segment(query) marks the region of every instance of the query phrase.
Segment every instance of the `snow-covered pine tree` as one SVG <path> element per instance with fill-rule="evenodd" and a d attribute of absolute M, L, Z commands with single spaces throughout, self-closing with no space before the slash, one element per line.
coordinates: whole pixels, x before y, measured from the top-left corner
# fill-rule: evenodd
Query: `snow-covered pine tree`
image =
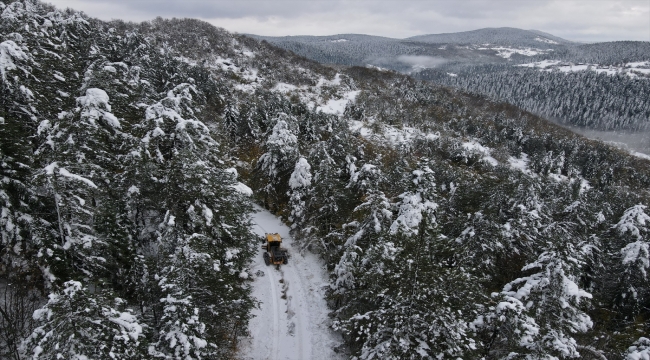
<path fill-rule="evenodd" d="M 361 262 L 363 254 L 374 241 L 383 236 L 388 232 L 393 215 L 391 202 L 379 188 L 379 184 L 383 179 L 383 174 L 377 166 L 370 164 L 364 164 L 359 171 L 355 171 L 350 181 L 349 186 L 354 188 L 358 197 L 363 198 L 364 202 L 357 206 L 353 212 L 353 221 L 342 226 L 346 232 L 347 238 L 341 249 L 341 256 L 334 270 L 335 281 L 332 290 L 332 296 L 344 299 L 355 299 L 354 290 L 357 286 L 356 278 L 362 271 Z"/>
<path fill-rule="evenodd" d="M 400 195 L 397 218 L 393 221 L 389 231 L 373 236 L 370 242 L 361 246 L 354 271 L 354 288 L 350 291 L 355 295 L 346 300 L 337 313 L 339 319 L 334 323 L 349 339 L 359 359 L 398 359 L 402 358 L 415 359 L 431 357 L 455 359 L 460 356 L 471 356 L 477 348 L 469 323 L 476 314 L 474 286 L 471 275 L 459 266 L 448 262 L 451 250 L 447 237 L 440 235 L 436 222 L 437 196 L 432 171 L 425 165 L 411 173 L 409 191 Z M 409 284 L 408 289 L 397 285 L 405 282 Z"/>
<path fill-rule="evenodd" d="M 147 290 L 148 294 L 161 293 L 161 317 L 153 316 L 155 329 L 150 352 L 153 356 L 201 359 L 227 356 L 232 350 L 232 344 L 224 339 L 234 342 L 247 325 L 249 311 L 253 304 L 246 280 L 248 276 L 246 264 L 253 251 L 254 244 L 248 226 L 249 201 L 240 193 L 235 190 L 237 183 L 233 173 L 221 165 L 219 148 L 205 124 L 195 118 L 202 108 L 202 92 L 194 85 L 184 82 L 168 92 L 164 99 L 148 107 L 141 131 L 144 133 L 141 144 L 139 169 L 142 181 L 134 194 L 164 194 L 163 201 L 140 203 L 140 206 L 152 206 L 140 210 L 154 215 L 144 223 L 150 226 L 154 219 L 158 219 L 157 229 L 153 231 L 145 230 L 154 251 L 146 256 L 160 260 L 148 271 L 157 271 L 157 284 L 147 283 L 155 288 Z"/>
<path fill-rule="evenodd" d="M 40 221 L 31 214 L 30 207 L 36 207 L 36 198 L 31 185 L 31 177 L 34 171 L 34 156 L 30 139 L 34 129 L 34 114 L 32 109 L 33 93 L 24 85 L 26 68 L 33 61 L 24 47 L 11 40 L 0 42 L 0 73 L 2 80 L 0 87 L 0 248 L 0 274 L 7 275 L 28 272 L 30 267 L 25 260 L 38 249 L 37 241 L 30 232 L 34 222 Z"/>
<path fill-rule="evenodd" d="M 650 304 L 650 277 L 648 273 L 650 266 L 650 246 L 649 235 L 650 217 L 646 212 L 646 205 L 639 204 L 625 210 L 620 219 L 613 227 L 618 239 L 617 244 L 622 247 L 620 251 L 620 256 L 615 267 L 620 270 L 616 272 L 619 277 L 619 287 L 616 302 L 626 320 L 633 324 L 635 318 L 642 314 L 648 314 L 648 304 Z"/>
<path fill-rule="evenodd" d="M 21 347 L 23 358 L 36 359 L 56 359 L 60 358 L 71 359 L 136 359 L 146 357 L 146 350 L 141 342 L 144 338 L 145 329 L 137 317 L 129 310 L 124 308 L 125 303 L 122 299 L 113 297 L 98 289 L 92 291 L 76 281 L 66 281 L 59 290 L 50 294 L 48 302 L 33 314 L 39 325 Z"/>
<path fill-rule="evenodd" d="M 58 232 L 58 241 L 47 245 L 43 259 L 50 259 L 52 269 L 57 277 L 64 281 L 75 273 L 90 277 L 100 274 L 105 260 L 100 254 L 105 242 L 99 238 L 94 226 L 94 217 L 97 206 L 102 204 L 105 194 L 103 189 L 110 184 L 108 173 L 109 168 L 115 161 L 115 153 L 111 151 L 110 144 L 119 142 L 117 135 L 120 128 L 120 122 L 111 112 L 108 96 L 104 90 L 96 88 L 86 89 L 86 94 L 77 99 L 78 107 L 72 112 L 62 112 L 56 122 L 52 123 L 45 119 L 41 123 L 38 129 L 45 141 L 37 153 L 41 163 L 48 164 L 38 174 L 39 180 L 54 204 L 56 217 L 54 227 Z"/>
<path fill-rule="evenodd" d="M 575 358 L 580 356 L 580 347 L 574 336 L 589 331 L 593 325 L 591 318 L 584 311 L 587 302 L 593 296 L 577 286 L 579 270 L 583 263 L 582 256 L 574 239 L 571 230 L 562 224 L 554 223 L 546 227 L 541 234 L 546 240 L 546 247 L 535 261 L 525 266 L 522 271 L 531 274 L 517 279 L 507 284 L 499 294 L 492 294 L 498 298 L 498 303 L 487 318 L 495 323 L 489 352 L 499 356 L 515 353 L 532 358 L 557 357 L 562 358 Z"/>
<path fill-rule="evenodd" d="M 264 198 L 264 202 L 269 209 L 276 211 L 280 210 L 281 204 L 286 203 L 286 198 L 288 181 L 297 159 L 299 155 L 297 147 L 298 141 L 290 126 L 293 121 L 287 114 L 280 113 L 278 117 L 271 133 L 265 143 L 265 152 L 259 159 L 257 163 L 257 169 L 260 179 L 260 193 Z"/>
<path fill-rule="evenodd" d="M 304 157 L 300 157 L 296 163 L 294 170 L 289 180 L 289 186 L 291 190 L 289 192 L 290 200 L 289 198 L 290 215 L 288 220 L 292 223 L 291 227 L 294 237 L 298 239 L 302 239 L 310 234 L 311 230 L 305 228 L 308 221 L 308 210 L 307 206 L 308 199 L 312 190 L 312 181 L 311 166 Z"/>

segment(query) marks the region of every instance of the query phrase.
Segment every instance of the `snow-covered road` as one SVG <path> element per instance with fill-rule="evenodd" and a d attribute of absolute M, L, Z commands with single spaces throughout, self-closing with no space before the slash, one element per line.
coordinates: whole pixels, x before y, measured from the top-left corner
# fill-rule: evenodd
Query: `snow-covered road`
<path fill-rule="evenodd" d="M 256 207 L 256 212 L 253 216 L 253 231 L 259 235 L 278 232 L 283 238 L 283 247 L 288 248 L 290 255 L 288 264 L 281 266 L 278 271 L 275 266 L 266 266 L 263 261 L 261 247 L 251 266 L 251 271 L 254 275 L 253 294 L 261 303 L 260 308 L 253 310 L 254 318 L 249 322 L 250 336 L 240 342 L 241 359 L 248 360 L 317 360 L 344 359 L 333 350 L 342 343 L 341 337 L 329 328 L 331 321 L 327 315 L 329 311 L 324 298 L 326 288 L 328 284 L 328 277 L 322 261 L 316 255 L 306 252 L 302 256 L 289 234 L 289 228 L 273 215 L 260 207 Z"/>

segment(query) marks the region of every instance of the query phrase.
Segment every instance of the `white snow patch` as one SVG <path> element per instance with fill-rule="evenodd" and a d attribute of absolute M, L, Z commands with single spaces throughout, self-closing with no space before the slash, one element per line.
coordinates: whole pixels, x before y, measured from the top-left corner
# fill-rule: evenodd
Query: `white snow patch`
<path fill-rule="evenodd" d="M 342 78 L 340 73 L 337 73 L 332 80 L 328 80 L 322 77 L 319 80 L 316 86 L 319 88 L 323 86 L 339 86 L 341 83 Z"/>
<path fill-rule="evenodd" d="M 203 214 L 206 221 L 206 225 L 209 227 L 212 226 L 212 221 L 214 217 L 214 213 L 213 212 L 210 208 L 205 205 L 203 205 Z"/>
<path fill-rule="evenodd" d="M 643 276 L 643 279 L 647 277 L 646 269 L 650 268 L 650 261 L 647 254 L 650 254 L 650 243 L 640 240 L 631 243 L 626 245 L 621 251 L 622 257 L 623 257 L 622 264 L 627 265 L 632 264 L 638 262 L 640 266 L 637 266 L 635 270 L 639 270 Z"/>
<path fill-rule="evenodd" d="M 418 129 L 409 127 L 404 127 L 401 129 L 396 128 L 391 126 L 387 126 L 384 130 L 384 137 L 390 144 L 394 146 L 398 146 L 404 144 L 410 143 L 417 137 L 423 135 Z"/>
<path fill-rule="evenodd" d="M 93 188 L 97 188 L 97 186 L 90 180 L 86 178 L 76 174 L 70 173 L 67 169 L 63 168 L 59 168 L 59 174 L 65 177 L 66 177 L 86 183 L 89 186 Z"/>
<path fill-rule="evenodd" d="M 631 62 L 626 64 L 625 63 L 626 67 L 637 68 L 642 67 L 646 68 L 650 68 L 650 61 L 643 61 L 639 62 Z"/>
<path fill-rule="evenodd" d="M 539 37 L 537 37 L 533 40 L 537 41 L 550 44 L 557 44 L 559 43 L 550 39 Z"/>
<path fill-rule="evenodd" d="M 545 71 L 559 71 L 563 73 L 568 73 L 582 71 L 594 71 L 598 73 L 604 73 L 608 75 L 625 74 L 632 78 L 636 78 L 640 75 L 645 76 L 650 75 L 650 62 L 635 62 L 627 63 L 621 66 L 605 66 L 597 64 L 564 62 L 559 60 L 542 60 L 544 61 L 515 65 L 517 66 L 535 68 Z"/>
<path fill-rule="evenodd" d="M 270 90 L 285 93 L 297 90 L 299 88 L 293 84 L 283 83 L 279 82 Z"/>
<path fill-rule="evenodd" d="M 592 187 L 587 180 L 583 179 L 581 179 L 579 193 L 581 194 L 588 190 L 592 189 Z"/>
<path fill-rule="evenodd" d="M 390 70 L 385 68 L 384 68 L 374 65 L 370 64 L 366 64 L 366 67 L 372 69 L 382 72 L 386 72 Z"/>
<path fill-rule="evenodd" d="M 138 322 L 137 317 L 128 312 L 120 312 L 118 317 L 113 317 L 109 318 L 110 321 L 115 323 L 121 326 L 126 330 L 128 335 L 133 341 L 137 341 L 142 335 L 142 326 Z"/>
<path fill-rule="evenodd" d="M 311 173 L 311 167 L 307 160 L 303 157 L 300 157 L 295 166 L 294 171 L 291 176 L 289 182 L 290 189 L 306 188 L 311 186 L 311 182 L 312 178 Z"/>
<path fill-rule="evenodd" d="M 239 181 L 236 185 L 232 186 L 233 189 L 238 192 L 248 196 L 252 196 L 253 195 L 253 191 L 251 188 L 244 184 L 240 182 Z"/>
<path fill-rule="evenodd" d="M 627 353 L 626 360 L 650 360 L 650 339 L 644 337 L 640 337 L 632 346 L 628 348 Z"/>
<path fill-rule="evenodd" d="M 115 128 L 120 128 L 120 122 L 111 112 L 111 106 L 108 104 L 109 98 L 108 94 L 104 90 L 96 88 L 90 88 L 86 90 L 86 95 L 77 98 L 77 103 L 83 107 L 82 116 L 94 123 L 96 119 L 102 118 L 111 126 Z"/>
<path fill-rule="evenodd" d="M 371 127 L 374 123 L 372 119 L 367 122 L 352 120 L 348 122 L 350 131 L 353 133 L 357 133 L 364 138 L 369 139 L 373 139 L 386 142 L 392 146 L 395 147 L 412 143 L 415 139 L 425 139 L 431 141 L 437 140 L 440 136 L 440 132 L 432 133 L 423 133 L 418 128 L 406 127 L 399 128 L 383 124 L 381 133 L 377 134 L 373 131 Z"/>
<path fill-rule="evenodd" d="M 360 92 L 359 90 L 355 90 L 357 91 L 352 91 L 345 93 L 341 99 L 333 99 L 329 100 L 326 104 L 317 107 L 316 111 L 322 111 L 323 113 L 340 115 L 344 113 L 345 108 L 349 102 L 354 101 Z"/>
<path fill-rule="evenodd" d="M 330 42 L 335 43 L 339 43 L 346 42 L 350 41 L 347 39 L 338 39 L 334 40 L 330 40 Z"/>
<path fill-rule="evenodd" d="M 53 162 L 45 167 L 44 170 L 45 170 L 47 175 L 53 175 L 54 173 L 54 168 L 55 170 L 58 166 L 57 162 Z"/>
<path fill-rule="evenodd" d="M 544 69 L 548 67 L 554 66 L 559 64 L 563 62 L 560 60 L 544 60 L 539 62 L 529 63 L 517 65 L 515 66 L 525 67 L 540 68 Z"/>
<path fill-rule="evenodd" d="M 111 110 L 110 105 L 108 105 L 109 97 L 105 91 L 101 89 L 95 88 L 90 88 L 86 90 L 86 95 L 78 98 L 77 100 L 82 106 L 95 107 L 106 107 L 109 112 Z"/>
<path fill-rule="evenodd" d="M 464 142 L 462 145 L 463 148 L 471 152 L 482 154 L 483 156 L 481 160 L 486 162 L 496 167 L 499 163 L 496 159 L 491 156 L 491 149 L 483 146 L 479 143 L 475 141 L 468 142 Z"/>
<path fill-rule="evenodd" d="M 549 173 L 548 176 L 551 179 L 557 182 L 564 182 L 569 181 L 569 178 L 566 176 L 561 174 L 553 173 Z"/>
<path fill-rule="evenodd" d="M 47 175 L 53 175 L 56 168 L 58 168 L 58 173 L 63 176 L 69 178 L 80 181 L 85 183 L 89 186 L 93 188 L 97 188 L 97 186 L 90 180 L 84 177 L 69 172 L 67 169 L 59 167 L 57 162 L 53 162 L 45 167 L 44 169 Z"/>
<path fill-rule="evenodd" d="M 499 165 L 499 164 L 498 160 L 497 160 L 491 156 L 484 156 L 482 160 L 488 163 L 493 166 L 495 166 Z"/>
<path fill-rule="evenodd" d="M 523 153 L 521 153 L 521 157 L 519 158 L 509 157 L 508 162 L 512 168 L 519 170 L 528 175 L 532 175 L 532 173 L 528 167 L 529 161 L 530 161 L 527 154 Z"/>
<path fill-rule="evenodd" d="M 497 51 L 497 56 L 499 56 L 508 59 L 514 54 L 518 54 L 526 56 L 532 56 L 540 54 L 544 54 L 549 52 L 553 50 L 545 50 L 533 48 L 520 48 L 498 47 L 481 47 L 476 50 L 492 50 Z"/>
<path fill-rule="evenodd" d="M 7 81 L 6 74 L 6 70 L 12 70 L 16 69 L 14 59 L 19 60 L 27 60 L 28 56 L 15 42 L 10 40 L 6 40 L 0 44 L 0 72 L 4 81 Z"/>
<path fill-rule="evenodd" d="M 233 87 L 237 90 L 250 94 L 252 94 L 262 85 L 258 83 L 251 83 L 249 84 L 237 84 Z"/>
<path fill-rule="evenodd" d="M 634 151 L 630 151 L 631 155 L 648 160 L 650 160 L 650 155 L 649 155 L 642 153 Z"/>

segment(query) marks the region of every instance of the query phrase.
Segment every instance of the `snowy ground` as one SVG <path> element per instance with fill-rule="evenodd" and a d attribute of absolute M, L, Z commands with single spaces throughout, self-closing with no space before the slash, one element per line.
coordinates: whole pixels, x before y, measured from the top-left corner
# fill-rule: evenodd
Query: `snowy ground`
<path fill-rule="evenodd" d="M 543 50 L 545 49 L 527 48 L 529 47 L 523 48 L 495 47 L 481 47 L 476 50 L 492 50 L 497 51 L 497 56 L 499 56 L 508 59 L 514 54 L 518 54 L 526 56 L 532 56 L 547 53 L 554 50 L 550 49 Z"/>
<path fill-rule="evenodd" d="M 275 266 L 266 266 L 263 261 L 261 247 L 251 267 L 254 277 L 253 294 L 261 303 L 260 308 L 253 311 L 254 318 L 249 323 L 250 336 L 241 340 L 241 360 L 273 360 L 277 359 L 288 360 L 317 360 L 344 359 L 333 350 L 342 343 L 341 337 L 330 329 L 331 320 L 328 316 L 329 310 L 324 299 L 325 292 L 328 285 L 328 276 L 323 263 L 316 255 L 306 252 L 302 256 L 289 234 L 289 228 L 273 215 L 260 207 L 256 207 L 256 212 L 253 217 L 253 231 L 260 235 L 277 232 L 282 236 L 284 247 L 288 248 L 290 254 L 289 263 L 281 266 L 278 271 Z"/>
<path fill-rule="evenodd" d="M 517 65 L 515 66 L 536 68 L 542 71 L 549 71 L 558 70 L 565 73 L 590 70 L 599 73 L 605 73 L 608 75 L 613 75 L 621 73 L 624 73 L 633 78 L 635 78 L 641 75 L 650 75 L 650 61 L 638 62 L 633 62 L 627 63 L 622 66 L 602 66 L 598 64 L 576 64 L 568 63 L 558 60 L 544 60 L 539 62 L 529 63 Z"/>

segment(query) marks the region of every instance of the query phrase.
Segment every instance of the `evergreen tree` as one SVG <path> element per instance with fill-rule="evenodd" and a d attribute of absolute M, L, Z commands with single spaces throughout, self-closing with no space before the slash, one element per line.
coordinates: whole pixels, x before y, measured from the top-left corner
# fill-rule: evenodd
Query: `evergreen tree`
<path fill-rule="evenodd" d="M 292 223 L 291 227 L 293 232 L 298 239 L 302 238 L 310 233 L 311 229 L 304 229 L 307 222 L 307 207 L 306 203 L 312 189 L 312 182 L 311 167 L 304 157 L 300 157 L 296 163 L 294 170 L 289 180 L 289 186 L 291 189 L 289 193 L 290 198 L 289 203 L 291 213 L 288 220 Z"/>
<path fill-rule="evenodd" d="M 69 281 L 63 284 L 61 291 L 50 294 L 47 304 L 33 314 L 39 325 L 23 345 L 24 356 L 33 359 L 57 359 L 61 358 L 72 359 L 102 358 L 121 359 L 137 359 L 146 356 L 141 343 L 144 329 L 138 318 L 130 311 L 124 309 L 124 301 L 119 298 L 113 298 L 101 292 L 91 292 L 77 281 Z"/>
<path fill-rule="evenodd" d="M 592 299 L 591 294 L 579 288 L 576 282 L 582 260 L 571 240 L 570 233 L 565 227 L 555 225 L 544 229 L 544 235 L 556 240 L 547 242 L 547 248 L 534 262 L 525 266 L 521 271 L 533 273 L 515 280 L 506 285 L 500 295 L 499 303 L 494 309 L 493 318 L 499 323 L 493 334 L 493 346 L 499 343 L 493 350 L 504 354 L 514 352 L 534 358 L 547 357 L 575 358 L 580 356 L 579 347 L 573 334 L 585 333 L 593 326 L 593 322 L 584 311 L 584 299 Z"/>
<path fill-rule="evenodd" d="M 280 204 L 286 202 L 285 197 L 288 182 L 293 166 L 298 158 L 297 138 L 289 127 L 289 117 L 285 114 L 280 114 L 274 127 L 265 144 L 266 151 L 258 160 L 257 168 L 261 177 L 261 193 L 264 197 L 265 204 L 271 209 L 278 210 Z"/>

